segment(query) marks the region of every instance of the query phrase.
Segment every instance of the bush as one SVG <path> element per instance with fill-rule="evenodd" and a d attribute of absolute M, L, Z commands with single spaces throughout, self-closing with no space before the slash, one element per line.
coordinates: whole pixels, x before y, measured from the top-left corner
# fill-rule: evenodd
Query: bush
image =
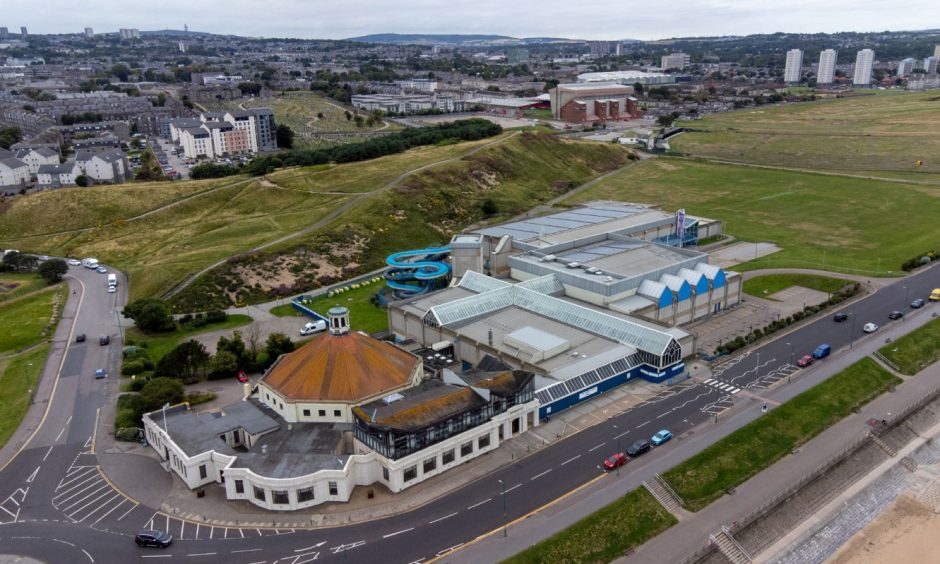
<path fill-rule="evenodd" d="M 194 406 L 211 401 L 217 398 L 216 394 L 209 392 L 196 392 L 185 395 L 185 400 L 190 406 Z"/>
<path fill-rule="evenodd" d="M 126 376 L 136 375 L 142 373 L 145 369 L 144 362 L 140 359 L 124 362 L 121 368 L 121 375 Z"/>
<path fill-rule="evenodd" d="M 212 310 L 207 312 L 205 317 L 207 324 L 224 322 L 229 318 L 226 312 L 219 310 Z"/>
<path fill-rule="evenodd" d="M 140 431 L 137 427 L 129 427 L 115 427 L 115 438 L 116 440 L 129 442 L 138 440 Z"/>

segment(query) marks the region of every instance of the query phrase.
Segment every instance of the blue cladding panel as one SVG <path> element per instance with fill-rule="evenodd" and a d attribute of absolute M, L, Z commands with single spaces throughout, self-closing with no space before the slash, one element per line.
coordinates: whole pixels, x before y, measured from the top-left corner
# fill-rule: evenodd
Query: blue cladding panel
<path fill-rule="evenodd" d="M 717 289 L 725 286 L 726 282 L 726 278 L 724 270 L 719 270 L 719 271 L 715 278 L 713 283 L 713 287 Z"/>

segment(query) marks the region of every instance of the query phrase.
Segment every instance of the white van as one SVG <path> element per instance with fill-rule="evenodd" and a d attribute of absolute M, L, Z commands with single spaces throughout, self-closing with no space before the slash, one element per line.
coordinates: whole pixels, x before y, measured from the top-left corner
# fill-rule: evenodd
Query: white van
<path fill-rule="evenodd" d="M 325 331 L 327 327 L 326 321 L 322 320 L 318 320 L 313 322 L 307 323 L 300 331 L 300 336 L 306 336 L 314 334 L 320 332 Z"/>
<path fill-rule="evenodd" d="M 109 289 L 117 286 L 117 278 L 115 273 L 111 273 L 109 274 L 108 275 L 108 281 L 107 279 Z"/>
<path fill-rule="evenodd" d="M 99 261 L 95 258 L 88 257 L 82 260 L 82 265 L 87 268 L 92 269 L 96 269 L 99 265 Z"/>

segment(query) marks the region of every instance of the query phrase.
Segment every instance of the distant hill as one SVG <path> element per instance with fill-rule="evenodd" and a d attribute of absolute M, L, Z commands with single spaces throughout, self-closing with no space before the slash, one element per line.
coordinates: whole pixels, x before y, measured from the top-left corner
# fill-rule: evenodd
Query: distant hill
<path fill-rule="evenodd" d="M 155 36 L 178 37 L 208 37 L 218 35 L 212 33 L 191 31 L 164 29 L 165 30 L 142 31 L 140 32 L 141 36 Z"/>
<path fill-rule="evenodd" d="M 478 34 L 412 34 L 382 33 L 349 38 L 347 40 L 352 41 L 372 43 L 403 44 L 455 44 L 489 42 L 511 40 L 517 40 L 510 36 Z"/>

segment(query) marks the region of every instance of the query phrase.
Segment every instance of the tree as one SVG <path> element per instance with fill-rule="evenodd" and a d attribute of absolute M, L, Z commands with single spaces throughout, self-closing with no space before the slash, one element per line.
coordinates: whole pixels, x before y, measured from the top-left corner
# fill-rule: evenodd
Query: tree
<path fill-rule="evenodd" d="M 641 95 L 642 95 L 644 91 L 644 87 L 642 83 L 638 82 L 635 82 L 633 86 L 636 94 Z"/>
<path fill-rule="evenodd" d="M 157 107 L 161 107 L 165 106 L 167 98 L 165 93 L 160 92 L 152 102 L 153 106 Z"/>
<path fill-rule="evenodd" d="M 238 360 L 234 353 L 224 350 L 219 350 L 209 363 L 209 374 L 210 378 L 222 378 L 231 376 L 235 374 L 239 367 Z"/>
<path fill-rule="evenodd" d="M 289 149 L 293 148 L 294 139 L 295 135 L 292 129 L 288 126 L 284 124 L 279 124 L 276 128 L 276 140 L 278 148 Z"/>
<path fill-rule="evenodd" d="M 675 119 L 671 114 L 666 114 L 658 117 L 657 122 L 660 126 L 667 127 L 671 126 Z"/>
<path fill-rule="evenodd" d="M 498 207 L 495 201 L 490 198 L 488 198 L 483 201 L 481 210 L 485 216 L 490 217 L 498 212 Z"/>
<path fill-rule="evenodd" d="M 38 274 L 49 284 L 53 284 L 62 280 L 62 276 L 68 272 L 68 265 L 64 259 L 49 259 L 38 266 Z"/>
<path fill-rule="evenodd" d="M 253 358 L 257 358 L 257 354 L 259 350 L 261 335 L 261 330 L 259 322 L 254 322 L 244 329 L 244 340 L 247 346 L 247 349 Z"/>
<path fill-rule="evenodd" d="M 268 338 L 266 344 L 266 350 L 269 365 L 274 363 L 280 355 L 289 353 L 295 350 L 295 344 L 288 336 L 282 333 L 272 333 Z"/>
<path fill-rule="evenodd" d="M 210 356 L 205 346 L 193 338 L 180 344 L 160 359 L 155 369 L 155 376 L 177 378 L 187 383 L 194 382 L 205 376 Z"/>
<path fill-rule="evenodd" d="M 111 74 L 117 78 L 122 82 L 126 82 L 128 79 L 130 74 L 130 70 L 128 66 L 124 64 L 119 63 L 112 66 L 111 70 Z"/>
<path fill-rule="evenodd" d="M 89 177 L 85 174 L 81 174 L 75 177 L 75 181 L 76 185 L 80 187 L 85 187 L 89 186 L 91 182 Z"/>
<path fill-rule="evenodd" d="M 12 145 L 18 142 L 22 139 L 22 135 L 21 130 L 17 127 L 7 127 L 3 128 L 0 128 L 0 148 L 7 149 Z"/>
<path fill-rule="evenodd" d="M 38 260 L 35 256 L 18 252 L 7 252 L 3 257 L 2 264 L 2 271 L 21 272 L 32 272 L 36 270 Z"/>
<path fill-rule="evenodd" d="M 167 404 L 174 405 L 182 402 L 185 396 L 183 384 L 178 380 L 167 378 L 158 377 L 150 380 L 144 385 L 139 394 L 141 413 L 145 413 L 157 410 Z"/>
<path fill-rule="evenodd" d="M 155 298 L 141 298 L 125 306 L 123 313 L 124 317 L 134 320 L 138 328 L 146 332 L 166 332 L 173 331 L 176 326 L 168 305 L 165 301 Z"/>
<path fill-rule="evenodd" d="M 217 351 L 226 351 L 232 353 L 236 359 L 238 368 L 249 370 L 254 368 L 255 360 L 254 356 L 247 348 L 240 331 L 234 331 L 231 339 L 221 336 L 217 343 Z"/>

